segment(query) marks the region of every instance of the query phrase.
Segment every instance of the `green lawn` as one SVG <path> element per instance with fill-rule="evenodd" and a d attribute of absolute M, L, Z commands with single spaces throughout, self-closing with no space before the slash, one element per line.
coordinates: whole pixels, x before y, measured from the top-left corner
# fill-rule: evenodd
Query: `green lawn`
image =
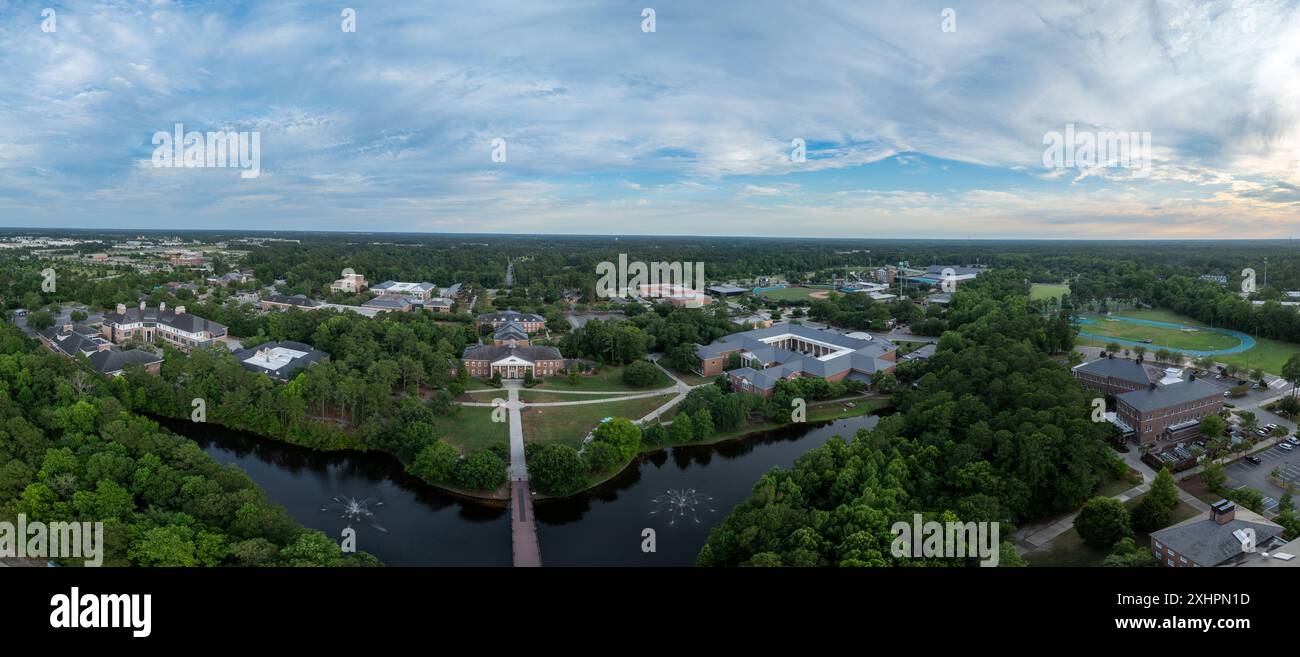
<path fill-rule="evenodd" d="M 1070 292 L 1069 286 L 1061 284 L 1051 284 L 1035 283 L 1031 285 L 1029 293 L 1030 300 L 1040 300 L 1050 298 L 1058 298 Z"/>
<path fill-rule="evenodd" d="M 1249 370 L 1257 367 L 1272 375 L 1281 375 L 1283 365 L 1291 356 L 1300 352 L 1300 345 L 1271 339 L 1256 338 L 1256 347 L 1241 353 L 1213 357 L 1219 362 L 1236 364 Z"/>
<path fill-rule="evenodd" d="M 1300 344 L 1256 337 L 1256 346 L 1242 353 L 1214 356 L 1215 362 L 1236 364 L 1248 370 L 1258 367 L 1270 374 L 1280 375 L 1283 364 L 1294 354 L 1300 353 Z M 1186 324 L 1190 327 L 1204 326 L 1204 324 L 1165 309 L 1140 309 L 1115 313 L 1120 316 L 1166 322 Z M 1103 325 L 1110 327 L 1126 325 L 1124 323 L 1099 321 L 1085 329 L 1094 333 L 1127 337 L 1122 335 L 1095 330 Z M 1080 344 L 1104 347 L 1106 342 L 1085 338 L 1079 338 Z M 1186 348 L 1206 350 L 1224 347 L 1204 347 L 1181 345 L 1171 345 Z M 1149 331 L 1167 331 L 1153 327 L 1139 327 L 1135 325 L 1128 325 L 1140 330 L 1144 328 Z M 1236 343 L 1235 339 L 1225 336 L 1219 336 L 1230 346 Z M 1174 331 L 1185 336 L 1201 335 L 1206 336 L 1213 334 L 1184 334 L 1179 331 Z M 1157 341 L 1161 342 L 1152 335 L 1145 335 Z M 1148 347 L 1151 351 L 1157 347 Z"/>
<path fill-rule="evenodd" d="M 539 391 L 548 389 L 561 390 L 594 391 L 625 392 L 644 392 L 672 386 L 673 382 L 667 375 L 657 369 L 657 378 L 650 385 L 642 387 L 635 387 L 625 384 L 622 380 L 623 367 L 609 366 L 602 366 L 597 373 L 581 375 L 578 385 L 570 385 L 566 376 L 562 375 L 547 378 L 544 383 L 534 389 Z"/>
<path fill-rule="evenodd" d="M 689 385 L 696 385 L 712 383 L 716 380 L 716 376 L 712 377 L 701 376 L 693 372 L 685 372 L 670 368 L 674 375 Z"/>
<path fill-rule="evenodd" d="M 602 399 L 612 399 L 631 393 L 627 392 L 611 392 L 607 394 L 563 394 L 563 392 L 548 392 L 544 389 L 523 389 L 519 394 L 521 401 L 533 403 L 542 402 L 567 402 Z M 567 384 L 562 386 L 553 386 L 552 389 L 562 391 L 567 388 Z"/>
<path fill-rule="evenodd" d="M 522 412 L 524 439 L 531 442 L 562 442 L 578 448 L 583 438 L 605 417 L 621 417 L 636 420 L 673 398 L 672 393 L 644 398 L 595 404 L 579 404 L 568 406 L 544 407 L 527 407 Z"/>
<path fill-rule="evenodd" d="M 760 293 L 760 296 L 780 301 L 800 301 L 811 300 L 811 294 L 815 292 L 827 291 L 801 287 L 788 287 L 779 289 L 769 290 Z"/>
<path fill-rule="evenodd" d="M 1226 349 L 1239 345 L 1239 341 L 1233 337 L 1205 330 L 1195 330 L 1202 325 L 1187 321 L 1188 330 L 1150 326 L 1109 319 L 1099 315 L 1087 315 L 1094 323 L 1082 325 L 1081 330 L 1093 334 L 1136 341 L 1149 339 L 1153 342 L 1147 347 L 1149 352 L 1165 347 L 1203 351 Z M 1170 319 L 1161 319 L 1157 321 L 1175 321 Z M 1131 349 L 1132 345 L 1121 345 Z"/>
<path fill-rule="evenodd" d="M 459 407 L 459 412 L 453 417 L 437 417 L 434 422 L 435 428 L 439 437 L 446 442 L 461 449 L 464 453 L 469 454 L 484 450 L 494 444 L 508 444 L 508 422 L 493 422 L 491 414 L 494 409 L 487 407 Z"/>
<path fill-rule="evenodd" d="M 1051 551 L 1031 552 L 1023 556 L 1033 566 L 1066 566 L 1070 567 L 1089 566 L 1100 566 L 1110 551 L 1097 550 L 1085 545 L 1075 529 L 1071 528 L 1053 540 Z M 1180 500 L 1172 513 L 1171 526 L 1197 515 L 1198 511 L 1185 502 Z M 1135 531 L 1134 540 L 1138 548 L 1147 549 L 1150 545 L 1150 534 Z M 1132 513 L 1144 496 L 1138 496 L 1125 503 L 1126 508 Z"/>
<path fill-rule="evenodd" d="M 906 355 L 929 343 L 910 341 L 896 340 L 892 342 L 898 347 L 896 356 L 899 357 Z"/>

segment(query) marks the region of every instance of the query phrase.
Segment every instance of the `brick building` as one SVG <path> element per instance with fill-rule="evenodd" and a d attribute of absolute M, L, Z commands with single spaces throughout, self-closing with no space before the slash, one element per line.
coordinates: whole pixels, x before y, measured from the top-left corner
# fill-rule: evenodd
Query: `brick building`
<path fill-rule="evenodd" d="M 1075 366 L 1072 370 L 1073 375 L 1084 387 L 1099 391 L 1107 395 L 1115 395 L 1125 392 L 1147 388 L 1156 379 L 1143 364 L 1133 360 L 1111 356 Z"/>
<path fill-rule="evenodd" d="M 1115 411 L 1116 423 L 1123 430 L 1132 432 L 1131 438 L 1142 444 L 1150 444 L 1160 441 L 1185 439 L 1196 434 L 1201 419 L 1208 415 L 1219 413 L 1223 407 L 1222 389 L 1193 378 L 1188 380 L 1162 385 L 1151 383 L 1145 388 L 1116 395 Z"/>

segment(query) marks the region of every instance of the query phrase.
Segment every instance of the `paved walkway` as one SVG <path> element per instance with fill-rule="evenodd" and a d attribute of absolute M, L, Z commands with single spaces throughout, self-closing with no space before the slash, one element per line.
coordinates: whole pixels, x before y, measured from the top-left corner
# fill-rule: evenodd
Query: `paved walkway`
<path fill-rule="evenodd" d="M 1049 549 L 1055 539 L 1073 527 L 1077 511 L 1051 521 L 1027 526 L 1016 532 L 1014 537 L 1017 553 L 1022 555 L 1031 551 Z M 1137 449 L 1133 449 L 1123 455 L 1123 460 L 1142 475 L 1143 483 L 1111 497 L 1122 502 L 1126 502 L 1149 491 L 1155 474 L 1151 468 L 1140 460 L 1140 454 Z M 1211 507 L 1178 486 L 1179 499 L 1201 512 L 1208 512 Z"/>
<path fill-rule="evenodd" d="M 655 362 L 657 366 L 674 381 L 674 386 L 646 392 L 567 402 L 522 402 L 519 395 L 522 385 L 521 380 L 503 380 L 503 389 L 508 393 L 504 404 L 508 412 L 510 452 L 509 475 L 513 562 L 516 567 L 541 567 L 540 546 L 534 521 L 532 498 L 527 468 L 521 409 L 528 406 L 546 407 L 604 403 L 676 393 L 672 399 L 635 422 L 639 424 L 656 419 L 684 399 L 692 387 Z M 456 402 L 462 406 L 493 407 L 497 405 L 491 402 Z M 588 394 L 609 395 L 610 392 L 546 390 L 568 394 Z"/>
<path fill-rule="evenodd" d="M 525 447 L 520 409 L 522 405 L 518 395 L 521 383 L 515 379 L 502 382 L 508 394 L 507 404 L 509 423 L 510 457 L 509 471 L 511 494 L 510 510 L 511 514 L 513 563 L 517 567 L 537 567 L 541 565 L 540 548 L 533 517 L 532 494 L 530 488 L 525 456 Z"/>
<path fill-rule="evenodd" d="M 540 549 L 535 526 L 531 493 L 527 480 L 511 481 L 511 501 L 510 508 L 511 514 L 513 566 L 518 567 L 541 567 Z"/>

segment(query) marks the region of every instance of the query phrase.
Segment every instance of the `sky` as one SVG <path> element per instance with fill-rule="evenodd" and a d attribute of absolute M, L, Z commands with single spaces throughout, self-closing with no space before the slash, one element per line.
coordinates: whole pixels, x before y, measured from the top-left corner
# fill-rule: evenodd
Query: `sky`
<path fill-rule="evenodd" d="M 921 238 L 1190 239 L 1285 238 L 1300 235 L 1300 1 L 1140 1 L 667 1 L 211 2 L 0 2 L 0 226 L 64 228 L 214 228 L 304 230 Z M 177 166 L 157 154 L 178 123 L 200 133 L 233 131 L 258 140 L 258 170 Z M 1092 163 L 1084 150 L 1087 140 L 1138 134 L 1126 159 Z M 1049 156 L 1065 135 L 1070 161 Z"/>

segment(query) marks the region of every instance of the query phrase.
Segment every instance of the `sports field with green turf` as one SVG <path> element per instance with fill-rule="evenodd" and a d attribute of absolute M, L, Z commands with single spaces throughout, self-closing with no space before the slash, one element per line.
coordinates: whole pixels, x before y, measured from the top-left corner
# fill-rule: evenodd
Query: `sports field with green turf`
<path fill-rule="evenodd" d="M 827 293 L 829 290 L 820 290 L 802 287 L 788 287 L 783 288 L 768 290 L 761 292 L 760 296 L 780 301 L 799 301 L 812 300 L 811 295 L 817 292 Z"/>
<path fill-rule="evenodd" d="M 1157 344 L 1166 344 L 1180 348 L 1203 350 L 1221 349 L 1226 347 L 1209 345 L 1225 345 L 1229 347 L 1237 341 L 1230 336 L 1205 332 L 1190 333 L 1173 329 L 1136 325 L 1123 322 L 1106 322 L 1098 316 L 1090 315 L 1096 322 L 1086 325 L 1087 332 L 1118 337 L 1125 337 L 1139 340 L 1149 337 Z M 1300 344 L 1255 337 L 1256 343 L 1254 347 L 1239 353 L 1214 355 L 1211 359 L 1220 363 L 1238 365 L 1248 370 L 1259 367 L 1269 374 L 1280 375 L 1283 364 L 1294 354 L 1300 353 Z M 1203 327 L 1204 324 L 1165 309 L 1139 309 L 1116 313 L 1116 316 L 1181 324 L 1192 328 Z M 1106 341 L 1079 336 L 1078 344 L 1105 348 Z M 1153 351 L 1160 347 L 1148 345 L 1148 350 Z M 1132 345 L 1123 345 L 1131 349 Z"/>
<path fill-rule="evenodd" d="M 1050 298 L 1059 298 L 1070 291 L 1069 285 L 1055 284 L 1033 283 L 1030 288 L 1029 295 L 1031 300 L 1040 300 Z"/>

